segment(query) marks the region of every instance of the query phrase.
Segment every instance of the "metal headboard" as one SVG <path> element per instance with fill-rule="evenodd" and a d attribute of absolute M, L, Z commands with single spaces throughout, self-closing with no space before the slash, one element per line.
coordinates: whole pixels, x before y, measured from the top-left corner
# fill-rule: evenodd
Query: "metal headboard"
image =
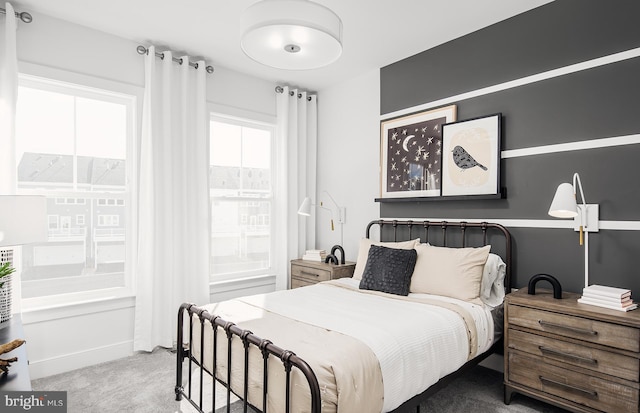
<path fill-rule="evenodd" d="M 367 225 L 366 232 L 366 237 L 370 238 L 371 229 L 375 224 L 379 227 L 381 241 L 401 241 L 413 239 L 419 237 L 424 242 L 429 242 L 435 245 L 449 247 L 447 233 L 456 229 L 459 231 L 457 237 L 459 240 L 458 245 L 450 245 L 458 247 L 466 247 L 468 239 L 468 230 L 477 233 L 479 229 L 482 234 L 482 247 L 489 244 L 488 232 L 496 233 L 504 237 L 504 260 L 506 264 L 506 270 L 504 284 L 506 293 L 510 293 L 511 287 L 512 253 L 511 235 L 505 227 L 497 223 L 483 222 L 464 222 L 398 220 L 374 220 Z M 433 242 L 434 233 L 441 232 L 441 237 Z M 391 229 L 386 232 L 382 230 L 387 228 Z M 390 233 L 392 237 L 384 237 Z M 454 237 L 449 236 L 449 240 Z"/>

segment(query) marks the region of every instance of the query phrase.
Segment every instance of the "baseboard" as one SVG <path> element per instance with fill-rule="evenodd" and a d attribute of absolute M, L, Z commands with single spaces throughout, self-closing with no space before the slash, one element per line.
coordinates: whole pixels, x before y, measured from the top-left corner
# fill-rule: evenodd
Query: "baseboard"
<path fill-rule="evenodd" d="M 39 360 L 30 360 L 29 365 L 30 376 L 32 380 L 65 372 L 92 365 L 127 357 L 133 355 L 133 341 L 131 340 L 105 346 L 68 354 L 47 359 Z"/>

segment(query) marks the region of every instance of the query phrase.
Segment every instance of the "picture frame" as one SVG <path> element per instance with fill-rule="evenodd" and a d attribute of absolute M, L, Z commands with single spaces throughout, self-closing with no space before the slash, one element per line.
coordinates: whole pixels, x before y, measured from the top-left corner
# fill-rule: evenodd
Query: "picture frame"
<path fill-rule="evenodd" d="M 442 171 L 442 197 L 454 196 L 501 195 L 500 178 L 501 136 L 502 113 L 497 113 L 491 115 L 449 123 L 442 125 L 443 148 Z"/>
<path fill-rule="evenodd" d="M 456 104 L 381 121 L 380 182 L 380 196 L 386 198 L 436 197 L 441 195 L 442 153 L 442 125 L 456 121 Z"/>

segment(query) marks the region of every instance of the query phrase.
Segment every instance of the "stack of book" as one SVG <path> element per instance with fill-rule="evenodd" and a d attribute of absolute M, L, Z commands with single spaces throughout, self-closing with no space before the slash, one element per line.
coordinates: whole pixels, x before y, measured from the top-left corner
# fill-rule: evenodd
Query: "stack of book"
<path fill-rule="evenodd" d="M 306 250 L 306 251 L 302 258 L 303 260 L 316 261 L 324 262 L 325 259 L 327 255 L 326 250 Z"/>
<path fill-rule="evenodd" d="M 626 289 L 597 285 L 591 285 L 584 288 L 582 297 L 577 301 L 580 303 L 588 304 L 621 311 L 629 311 L 637 308 L 637 304 L 633 303 L 631 296 L 631 291 Z"/>

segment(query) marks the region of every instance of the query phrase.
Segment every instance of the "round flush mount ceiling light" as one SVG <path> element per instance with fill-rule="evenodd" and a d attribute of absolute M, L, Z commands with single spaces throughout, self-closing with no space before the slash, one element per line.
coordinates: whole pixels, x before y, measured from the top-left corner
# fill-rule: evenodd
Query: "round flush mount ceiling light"
<path fill-rule="evenodd" d="M 254 60 L 265 65 L 280 69 L 297 70 L 315 69 L 332 63 L 338 59 L 342 52 L 342 23 L 339 17 L 331 10 L 317 3 L 307 0 L 262 0 L 246 9 L 241 19 L 241 46 L 244 53 Z"/>

